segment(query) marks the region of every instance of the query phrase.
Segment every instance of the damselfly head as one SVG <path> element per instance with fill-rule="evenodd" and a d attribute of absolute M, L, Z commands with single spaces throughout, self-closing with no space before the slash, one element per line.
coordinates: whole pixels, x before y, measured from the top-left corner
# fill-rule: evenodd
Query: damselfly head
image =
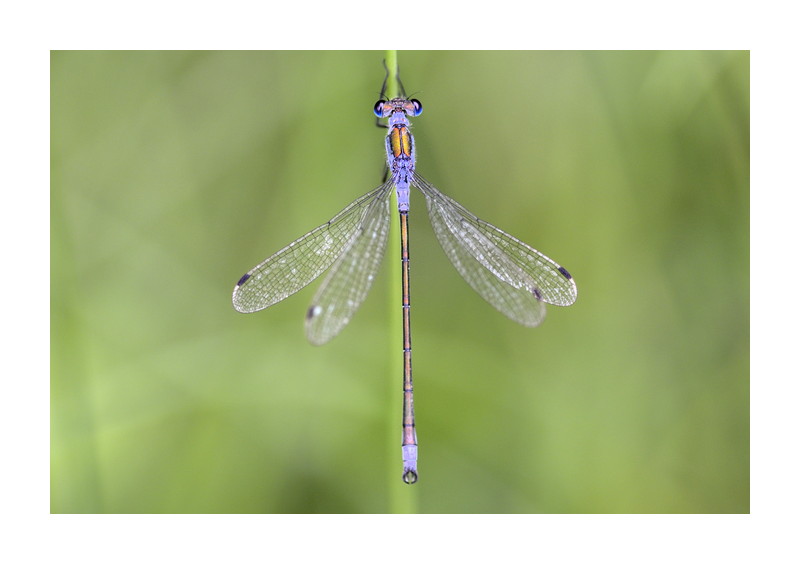
<path fill-rule="evenodd" d="M 380 118 L 385 118 L 396 112 L 402 112 L 411 117 L 419 116 L 422 112 L 422 105 L 420 101 L 416 99 L 395 98 L 390 100 L 379 100 L 375 105 L 373 110 L 376 116 Z"/>

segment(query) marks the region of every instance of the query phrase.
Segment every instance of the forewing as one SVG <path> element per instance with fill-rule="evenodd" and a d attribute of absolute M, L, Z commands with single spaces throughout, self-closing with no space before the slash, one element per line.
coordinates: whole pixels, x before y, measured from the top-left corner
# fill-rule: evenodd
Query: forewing
<path fill-rule="evenodd" d="M 382 187 L 383 192 L 376 195 L 368 205 L 359 228 L 355 233 L 326 277 L 313 299 L 306 316 L 306 335 L 310 342 L 317 345 L 324 344 L 337 335 L 350 320 L 365 298 L 373 282 L 384 255 L 390 226 L 390 206 L 391 182 Z"/>
<path fill-rule="evenodd" d="M 546 256 L 494 226 L 476 217 L 454 200 L 443 194 L 416 173 L 413 182 L 425 195 L 432 225 L 441 245 L 455 267 L 472 288 L 493 306 L 512 320 L 531 327 L 540 324 L 545 314 L 544 302 L 556 305 L 569 305 L 574 302 L 577 295 L 576 286 L 568 272 Z"/>
<path fill-rule="evenodd" d="M 387 190 L 386 183 L 353 202 L 329 221 L 304 235 L 268 258 L 245 274 L 234 287 L 232 299 L 234 308 L 243 313 L 251 313 L 268 307 L 295 293 L 310 283 L 334 263 L 351 241 L 363 222 L 372 203 Z"/>

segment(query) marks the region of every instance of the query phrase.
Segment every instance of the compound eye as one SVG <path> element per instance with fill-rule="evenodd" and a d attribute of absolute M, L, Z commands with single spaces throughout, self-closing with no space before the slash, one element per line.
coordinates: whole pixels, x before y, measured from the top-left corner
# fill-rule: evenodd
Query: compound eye
<path fill-rule="evenodd" d="M 419 116 L 422 112 L 423 110 L 422 105 L 420 101 L 416 99 L 411 99 L 410 102 L 413 107 L 414 112 L 412 116 Z"/>
<path fill-rule="evenodd" d="M 377 102 L 376 103 L 374 107 L 374 112 L 377 117 L 384 117 L 383 111 L 385 102 L 381 100 Z"/>

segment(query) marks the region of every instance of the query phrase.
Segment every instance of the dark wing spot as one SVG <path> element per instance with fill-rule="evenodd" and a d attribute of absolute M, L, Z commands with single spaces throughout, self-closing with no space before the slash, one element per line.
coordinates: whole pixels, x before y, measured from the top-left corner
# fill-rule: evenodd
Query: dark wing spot
<path fill-rule="evenodd" d="M 563 267 L 559 266 L 558 270 L 559 270 L 566 279 L 571 280 L 572 278 L 569 272 Z"/>
<path fill-rule="evenodd" d="M 306 315 L 306 320 L 308 321 L 315 317 L 321 313 L 321 309 L 320 306 L 314 305 L 313 305 L 308 308 Z"/>
<path fill-rule="evenodd" d="M 541 301 L 542 299 L 542 295 L 539 289 L 537 288 L 533 288 L 533 294 L 538 301 Z"/>
<path fill-rule="evenodd" d="M 247 273 L 243 275 L 237 283 L 237 286 L 241 286 L 252 276 L 248 273 Z"/>

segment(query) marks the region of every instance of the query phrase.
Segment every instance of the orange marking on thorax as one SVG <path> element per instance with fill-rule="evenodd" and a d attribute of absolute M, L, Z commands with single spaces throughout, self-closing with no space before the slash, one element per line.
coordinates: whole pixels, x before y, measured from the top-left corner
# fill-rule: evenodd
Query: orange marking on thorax
<path fill-rule="evenodd" d="M 411 154 L 411 140 L 410 133 L 407 127 L 403 126 L 394 126 L 390 133 L 390 144 L 393 155 L 395 157 L 405 156 L 410 158 Z"/>

